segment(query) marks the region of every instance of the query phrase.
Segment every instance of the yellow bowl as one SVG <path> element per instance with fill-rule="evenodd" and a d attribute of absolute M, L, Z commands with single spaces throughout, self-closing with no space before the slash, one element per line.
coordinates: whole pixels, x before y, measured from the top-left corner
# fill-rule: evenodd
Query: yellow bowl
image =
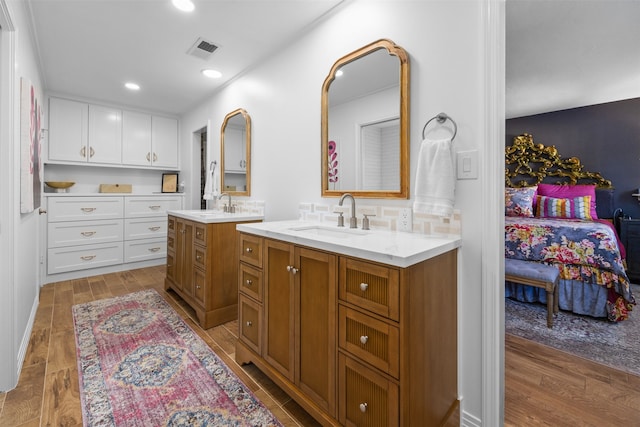
<path fill-rule="evenodd" d="M 45 182 L 46 185 L 53 188 L 60 189 L 65 189 L 70 187 L 74 185 L 76 183 L 74 182 L 61 182 L 53 181 L 52 181 Z"/>

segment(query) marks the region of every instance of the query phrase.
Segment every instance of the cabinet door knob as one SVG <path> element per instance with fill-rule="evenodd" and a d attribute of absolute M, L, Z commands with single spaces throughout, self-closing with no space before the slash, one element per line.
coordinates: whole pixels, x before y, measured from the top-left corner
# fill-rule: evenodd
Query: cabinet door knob
<path fill-rule="evenodd" d="M 252 322 L 251 321 L 247 321 L 246 324 L 249 328 L 250 327 L 252 326 Z"/>
<path fill-rule="evenodd" d="M 199 262 L 200 261 L 202 260 L 202 256 L 201 255 L 197 255 L 196 258 Z"/>
<path fill-rule="evenodd" d="M 364 335 L 360 337 L 360 341 L 363 345 L 367 343 L 368 339 L 368 336 Z"/>
<path fill-rule="evenodd" d="M 361 291 L 363 291 L 363 292 L 367 290 L 369 285 L 366 283 L 361 283 L 360 286 Z"/>
<path fill-rule="evenodd" d="M 287 266 L 286 268 L 288 272 L 292 272 L 290 273 L 295 274 L 300 271 L 298 270 L 300 269 L 298 269 L 293 266 Z"/>
<path fill-rule="evenodd" d="M 252 284 L 252 280 L 251 279 L 247 279 L 246 281 L 246 285 L 249 286 L 253 285 Z"/>
<path fill-rule="evenodd" d="M 196 285 L 196 289 L 201 289 L 201 286 L 200 285 Z"/>
<path fill-rule="evenodd" d="M 361 403 L 359 406 L 360 411 L 363 413 L 365 413 L 367 409 L 368 406 L 366 402 L 365 403 Z"/>
<path fill-rule="evenodd" d="M 253 251 L 252 248 L 248 247 L 247 246 L 246 251 L 247 253 L 251 253 Z"/>

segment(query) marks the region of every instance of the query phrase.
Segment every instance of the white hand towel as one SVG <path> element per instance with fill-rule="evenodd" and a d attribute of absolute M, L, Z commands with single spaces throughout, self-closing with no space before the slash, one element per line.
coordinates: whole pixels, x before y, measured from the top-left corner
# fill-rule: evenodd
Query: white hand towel
<path fill-rule="evenodd" d="M 451 151 L 452 141 L 448 139 L 433 140 L 425 139 L 422 143 L 419 153 L 416 177 L 415 189 L 414 212 L 442 216 L 450 216 L 453 212 L 453 208 L 455 200 L 455 173 Z"/>
<path fill-rule="evenodd" d="M 213 174 L 215 170 L 215 166 L 212 162 L 210 169 L 207 173 L 204 191 L 203 198 L 205 200 L 211 200 L 214 198 L 213 189 Z"/>

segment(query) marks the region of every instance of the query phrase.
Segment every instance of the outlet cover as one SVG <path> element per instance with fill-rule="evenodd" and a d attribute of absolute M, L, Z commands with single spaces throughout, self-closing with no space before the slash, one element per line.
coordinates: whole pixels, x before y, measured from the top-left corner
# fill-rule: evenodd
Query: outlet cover
<path fill-rule="evenodd" d="M 399 212 L 398 223 L 398 231 L 412 232 L 413 228 L 412 223 L 412 208 L 401 208 Z"/>

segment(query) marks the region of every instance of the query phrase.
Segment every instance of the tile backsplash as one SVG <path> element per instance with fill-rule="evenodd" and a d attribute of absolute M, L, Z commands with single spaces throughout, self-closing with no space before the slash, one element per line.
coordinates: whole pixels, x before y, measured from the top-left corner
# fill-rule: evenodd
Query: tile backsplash
<path fill-rule="evenodd" d="M 461 231 L 461 215 L 459 210 L 454 210 L 454 214 L 449 217 L 442 217 L 414 212 L 412 216 L 413 233 L 432 235 L 459 235 Z M 356 216 L 358 220 L 358 227 L 361 227 L 361 222 L 364 214 L 370 215 L 370 228 L 394 231 L 398 230 L 398 221 L 401 207 L 397 206 L 373 205 L 356 206 Z M 339 215 L 335 212 L 343 212 L 347 227 L 351 211 L 351 205 L 326 204 L 301 202 L 298 207 L 300 220 L 316 221 L 336 225 Z"/>

